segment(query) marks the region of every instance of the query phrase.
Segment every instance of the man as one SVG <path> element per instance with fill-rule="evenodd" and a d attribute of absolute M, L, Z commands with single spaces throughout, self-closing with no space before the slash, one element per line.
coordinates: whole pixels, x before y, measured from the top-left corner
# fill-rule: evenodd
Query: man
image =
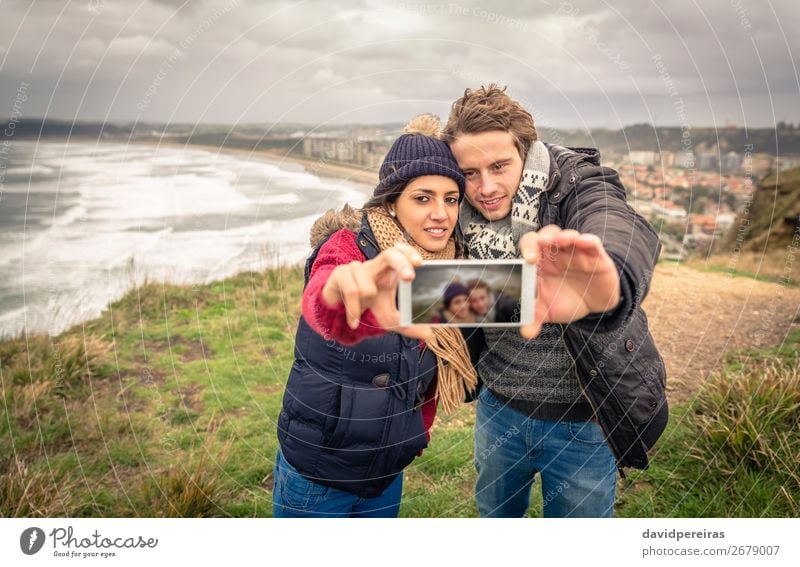
<path fill-rule="evenodd" d="M 647 452 L 666 426 L 665 367 L 649 332 L 642 305 L 661 247 L 653 228 L 627 205 L 624 189 L 615 170 L 600 166 L 598 151 L 591 149 L 569 149 L 539 141 L 532 116 L 503 90 L 493 85 L 470 91 L 454 102 L 444 134 L 468 182 L 460 221 L 472 259 L 523 258 L 538 265 L 537 296 L 533 323 L 517 332 L 485 327 L 485 340 L 476 367 L 484 385 L 478 397 L 474 454 L 478 475 L 475 494 L 481 516 L 521 517 L 527 512 L 534 475 L 540 472 L 545 516 L 610 517 L 613 513 L 617 469 L 647 467 Z"/>
<path fill-rule="evenodd" d="M 518 302 L 502 294 L 495 295 L 492 291 L 490 285 L 483 280 L 477 278 L 467 282 L 467 287 L 469 291 L 469 303 L 471 311 L 475 314 L 478 321 L 483 322 L 505 323 L 519 320 L 518 310 L 519 306 Z"/>

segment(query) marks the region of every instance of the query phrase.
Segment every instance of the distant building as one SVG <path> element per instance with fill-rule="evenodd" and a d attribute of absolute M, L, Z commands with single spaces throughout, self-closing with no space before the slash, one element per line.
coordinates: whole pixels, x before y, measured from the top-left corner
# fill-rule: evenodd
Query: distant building
<path fill-rule="evenodd" d="M 662 167 L 666 168 L 670 168 L 674 166 L 675 162 L 676 156 L 675 152 L 667 151 L 661 151 L 659 155 L 659 159 L 658 160 Z"/>
<path fill-rule="evenodd" d="M 717 215 L 715 219 L 718 226 L 722 231 L 726 231 L 734 224 L 736 217 L 735 213 L 729 212 L 731 213 L 721 213 Z"/>
<path fill-rule="evenodd" d="M 688 150 L 683 150 L 676 153 L 675 160 L 675 166 L 687 169 L 692 169 L 696 167 L 696 162 L 695 157 L 693 152 Z"/>
<path fill-rule="evenodd" d="M 679 220 L 687 218 L 687 211 L 682 207 L 666 200 L 658 199 L 660 200 L 652 200 L 650 203 L 651 210 L 654 215 L 669 220 Z"/>
<path fill-rule="evenodd" d="M 382 127 L 372 126 L 360 126 L 349 131 L 349 136 L 360 141 L 378 140 L 386 136 L 386 133 Z"/>
<path fill-rule="evenodd" d="M 629 159 L 632 164 L 639 165 L 651 166 L 655 164 L 656 160 L 656 153 L 652 151 L 630 151 L 629 154 Z"/>
<path fill-rule="evenodd" d="M 737 172 L 741 167 L 741 156 L 738 152 L 730 151 L 722 157 L 721 164 L 722 170 L 728 172 Z"/>
<path fill-rule="evenodd" d="M 694 214 L 689 217 L 688 233 L 693 235 L 704 234 L 711 236 L 715 236 L 718 235 L 719 226 L 714 216 L 698 214 Z"/>
<path fill-rule="evenodd" d="M 719 157 L 717 153 L 713 152 L 707 152 L 697 155 L 697 168 L 701 170 L 711 170 L 719 168 Z"/>
<path fill-rule="evenodd" d="M 322 136 L 308 136 L 303 139 L 302 151 L 304 156 L 322 159 L 328 161 L 335 161 L 356 164 L 372 169 L 378 169 L 388 149 L 384 141 L 372 140 L 360 140 L 352 138 Z"/>

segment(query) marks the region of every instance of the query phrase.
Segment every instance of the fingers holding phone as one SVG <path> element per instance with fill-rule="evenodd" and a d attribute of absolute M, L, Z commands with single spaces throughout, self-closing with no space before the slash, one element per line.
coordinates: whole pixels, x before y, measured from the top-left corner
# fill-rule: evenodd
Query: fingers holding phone
<path fill-rule="evenodd" d="M 399 315 L 395 303 L 398 281 L 411 281 L 415 276 L 415 267 L 421 264 L 422 258 L 412 247 L 404 244 L 399 244 L 382 252 L 372 259 L 364 262 L 353 262 L 335 267 L 322 291 L 323 300 L 331 307 L 344 304 L 348 324 L 353 330 L 359 326 L 361 317 L 364 311 L 371 309 L 377 320 L 384 328 L 396 327 L 399 323 Z"/>

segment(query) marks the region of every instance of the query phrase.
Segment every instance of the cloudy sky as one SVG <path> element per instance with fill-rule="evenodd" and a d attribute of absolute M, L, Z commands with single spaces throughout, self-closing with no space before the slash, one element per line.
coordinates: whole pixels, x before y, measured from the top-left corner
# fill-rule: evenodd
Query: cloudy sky
<path fill-rule="evenodd" d="M 735 0 L 651 2 L 647 0 L 595 1 L 534 0 L 530 2 L 445 2 L 441 3 L 356 1 L 300 2 L 248 0 L 191 1 L 175 0 L 39 0 L 35 2 L 0 0 L 0 114 L 91 120 L 230 123 L 288 121 L 327 123 L 403 121 L 417 112 L 430 111 L 446 117 L 450 103 L 467 87 L 493 82 L 503 84 L 532 111 L 539 125 L 559 127 L 618 127 L 640 121 L 668 125 L 759 127 L 800 120 L 800 17 L 791 0 Z"/>

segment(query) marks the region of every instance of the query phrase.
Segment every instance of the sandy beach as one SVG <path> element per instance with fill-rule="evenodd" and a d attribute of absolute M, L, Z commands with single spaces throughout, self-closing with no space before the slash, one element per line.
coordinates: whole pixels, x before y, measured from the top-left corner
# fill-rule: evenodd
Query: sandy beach
<path fill-rule="evenodd" d="M 287 162 L 301 164 L 310 172 L 321 177 L 328 177 L 341 178 L 367 184 L 373 186 L 377 184 L 378 178 L 377 171 L 359 166 L 355 164 L 349 165 L 337 163 L 332 163 L 321 159 L 309 158 L 293 155 L 289 155 L 279 150 L 265 150 L 257 154 L 267 156 L 280 162 Z"/>
<path fill-rule="evenodd" d="M 241 156 L 245 156 L 249 159 L 256 158 L 266 159 L 280 166 L 287 164 L 301 165 L 308 172 L 321 177 L 343 179 L 372 186 L 376 185 L 378 178 L 377 171 L 353 164 L 335 163 L 317 158 L 304 157 L 298 154 L 290 154 L 282 149 L 250 150 L 239 148 L 233 148 L 202 144 L 182 144 L 168 141 L 150 140 L 132 140 L 130 144 L 143 144 L 185 149 L 199 149 L 217 153 L 223 153 Z"/>

